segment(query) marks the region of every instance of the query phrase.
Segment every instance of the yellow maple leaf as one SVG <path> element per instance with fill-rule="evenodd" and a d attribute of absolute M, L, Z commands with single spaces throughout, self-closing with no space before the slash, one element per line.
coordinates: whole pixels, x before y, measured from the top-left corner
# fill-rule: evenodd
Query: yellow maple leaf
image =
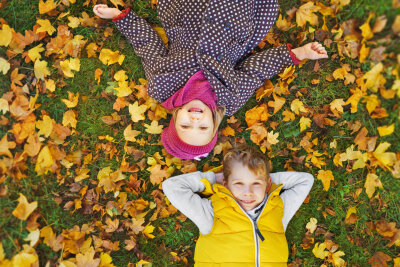
<path fill-rule="evenodd" d="M 156 237 L 152 234 L 155 228 L 155 227 L 150 224 L 148 224 L 147 226 L 146 224 L 144 231 L 143 229 L 143 234 L 145 234 L 148 238 L 152 238 Z"/>
<path fill-rule="evenodd" d="M 129 96 L 132 92 L 132 90 L 129 85 L 127 81 L 121 81 L 119 82 L 118 83 L 118 87 L 114 87 L 113 89 L 117 91 L 116 97 L 122 97 Z"/>
<path fill-rule="evenodd" d="M 97 51 L 99 47 L 98 48 L 97 44 L 92 42 L 91 44 L 90 42 L 90 44 L 86 46 L 87 53 L 89 58 L 92 57 L 96 57 L 96 51 Z"/>
<path fill-rule="evenodd" d="M 364 187 L 369 198 L 370 198 L 373 196 L 376 187 L 383 188 L 382 184 L 379 178 L 376 174 L 370 173 L 368 173 L 366 179 L 366 183 L 365 181 Z"/>
<path fill-rule="evenodd" d="M 45 82 L 46 89 L 50 91 L 50 92 L 54 92 L 56 87 L 55 81 L 51 79 L 46 79 Z"/>
<path fill-rule="evenodd" d="M 292 25 L 291 26 L 291 22 L 287 20 L 282 18 L 282 14 L 279 14 L 279 16 L 277 20 L 276 21 L 276 25 L 278 29 L 282 31 L 286 31 L 290 29 Z"/>
<path fill-rule="evenodd" d="M 293 121 L 295 119 L 295 115 L 294 113 L 289 111 L 290 110 L 284 110 L 282 113 L 282 115 L 285 117 L 281 120 L 286 121 Z"/>
<path fill-rule="evenodd" d="M 2 112 L 4 114 L 8 112 L 9 110 L 9 105 L 7 100 L 3 98 L 0 98 L 0 112 Z"/>
<path fill-rule="evenodd" d="M 299 122 L 300 126 L 300 132 L 304 131 L 305 130 L 311 126 L 311 120 L 310 118 L 302 117 L 301 117 Z"/>
<path fill-rule="evenodd" d="M 11 266 L 16 267 L 21 267 L 32 266 L 33 264 L 34 263 L 38 261 L 38 257 L 35 255 L 28 253 L 24 252 L 20 252 L 12 258 L 11 265 Z"/>
<path fill-rule="evenodd" d="M 345 218 L 346 219 L 348 219 L 352 214 L 356 214 L 357 212 L 357 211 L 356 207 L 351 206 L 347 211 Z"/>
<path fill-rule="evenodd" d="M 358 104 L 360 100 L 365 94 L 362 90 L 357 88 L 353 93 L 347 100 L 344 105 L 351 104 L 351 113 L 356 113 L 358 109 Z"/>
<path fill-rule="evenodd" d="M 35 172 L 36 170 L 37 175 L 41 175 L 47 173 L 50 169 L 50 168 L 53 164 L 53 158 L 48 147 L 49 146 L 46 146 L 42 148 L 38 156 L 35 167 Z"/>
<path fill-rule="evenodd" d="M 78 27 L 80 23 L 80 19 L 76 17 L 70 16 L 68 18 L 69 21 L 68 26 L 71 28 L 76 28 Z"/>
<path fill-rule="evenodd" d="M 291 103 L 291 110 L 297 115 L 299 115 L 300 112 L 302 112 L 306 113 L 307 111 L 305 107 L 304 106 L 303 102 L 298 99 L 294 99 Z"/>
<path fill-rule="evenodd" d="M 359 54 L 360 52 L 359 61 L 362 63 L 366 62 L 366 58 L 368 57 L 370 50 L 370 49 L 368 46 L 367 48 L 364 42 L 361 48 Z"/>
<path fill-rule="evenodd" d="M 340 117 L 340 114 L 343 114 L 343 105 L 345 105 L 345 103 L 343 99 L 341 97 L 340 99 L 336 99 L 331 102 L 330 105 L 330 109 L 332 112 L 336 117 Z"/>
<path fill-rule="evenodd" d="M 273 145 L 278 143 L 279 142 L 278 138 L 279 136 L 279 132 L 275 133 L 272 132 L 274 131 L 269 131 L 271 132 L 268 132 L 267 136 L 267 140 L 269 144 Z"/>
<path fill-rule="evenodd" d="M 112 259 L 110 255 L 106 253 L 102 252 L 101 251 L 100 258 L 100 262 L 99 267 L 114 267 L 116 266 L 112 264 Z"/>
<path fill-rule="evenodd" d="M 373 156 L 382 164 L 384 168 L 388 168 L 388 170 L 390 166 L 393 166 L 396 161 L 396 154 L 392 152 L 385 152 L 391 145 L 390 143 L 386 142 L 382 143 L 380 143 L 373 153 Z"/>
<path fill-rule="evenodd" d="M 39 19 L 38 18 L 37 23 L 40 27 L 36 30 L 37 33 L 44 32 L 46 32 L 51 36 L 56 30 L 51 24 L 49 20 L 45 19 L 46 20 Z"/>
<path fill-rule="evenodd" d="M 330 182 L 334 180 L 334 175 L 333 177 L 332 171 L 328 170 L 327 171 L 323 170 L 319 170 L 318 172 L 317 179 L 322 181 L 321 182 L 323 183 L 323 189 L 326 191 L 328 191 L 330 187 Z"/>
<path fill-rule="evenodd" d="M 306 228 L 311 234 L 314 233 L 315 229 L 316 231 L 317 226 L 317 222 L 318 222 L 316 218 L 310 218 L 310 221 L 306 224 Z"/>
<path fill-rule="evenodd" d="M 40 234 L 40 230 L 38 229 L 35 230 L 30 232 L 26 238 L 24 238 L 24 241 L 30 241 L 30 244 L 28 244 L 32 247 L 34 247 L 39 240 Z"/>
<path fill-rule="evenodd" d="M 296 21 L 298 26 L 302 27 L 306 24 L 307 20 L 311 25 L 317 26 L 318 24 L 318 16 L 313 12 L 316 12 L 321 8 L 317 6 L 311 1 L 310 1 L 299 7 L 299 8 L 296 12 Z"/>
<path fill-rule="evenodd" d="M 1 71 L 4 75 L 7 74 L 7 73 L 10 68 L 10 63 L 6 60 L 4 58 L 0 57 L 0 73 Z"/>
<path fill-rule="evenodd" d="M 4 46 L 7 47 L 11 41 L 12 39 L 12 35 L 13 29 L 8 26 L 10 25 L 4 24 L 3 23 L 2 28 L 0 31 L 0 46 Z"/>
<path fill-rule="evenodd" d="M 329 255 L 329 251 L 326 250 L 326 244 L 325 242 L 320 244 L 317 242 L 314 247 L 312 251 L 315 256 L 316 257 L 321 259 L 325 259 Z"/>
<path fill-rule="evenodd" d="M 389 135 L 393 133 L 395 129 L 395 124 L 390 124 L 392 125 L 388 125 L 377 127 L 378 132 L 380 136 L 384 136 Z"/>
<path fill-rule="evenodd" d="M 368 18 L 366 22 L 358 28 L 360 28 L 362 32 L 363 33 L 361 33 L 363 37 L 363 41 L 366 40 L 370 40 L 374 35 L 369 24 L 370 21 L 374 14 L 370 13 Z"/>
<path fill-rule="evenodd" d="M 60 61 L 60 66 L 63 73 L 66 77 L 74 77 L 74 72 L 73 74 L 72 70 L 79 71 L 80 69 L 80 59 L 78 58 L 71 58 L 63 61 Z"/>
<path fill-rule="evenodd" d="M 30 59 L 34 62 L 37 60 L 35 59 L 40 59 L 41 57 L 40 52 L 42 52 L 46 49 L 43 48 L 43 44 L 40 44 L 34 47 L 29 50 L 28 51 L 28 55 Z"/>
<path fill-rule="evenodd" d="M 345 255 L 346 254 L 342 251 L 337 251 L 330 256 L 332 256 L 333 266 L 335 267 L 339 267 L 346 266 L 346 263 L 341 257 Z"/>
<path fill-rule="evenodd" d="M 8 142 L 7 135 L 6 133 L 2 138 L 0 142 L 0 156 L 3 155 L 5 155 L 11 158 L 13 157 L 11 152 L 8 150 L 15 147 L 15 142 Z"/>
<path fill-rule="evenodd" d="M 381 102 L 380 101 L 377 95 L 373 94 L 372 95 L 366 96 L 365 95 L 362 101 L 364 103 L 366 103 L 366 107 L 369 114 L 370 114 L 378 107 L 379 107 Z"/>
<path fill-rule="evenodd" d="M 38 130 L 39 128 L 38 136 L 42 135 L 46 137 L 46 138 L 49 137 L 53 129 L 53 124 L 56 122 L 47 115 L 44 115 L 42 120 L 37 121 L 35 125 Z"/>
<path fill-rule="evenodd" d="M 132 129 L 132 125 L 130 124 L 124 131 L 124 136 L 125 140 L 135 142 L 136 140 L 136 138 L 134 138 L 142 132 L 135 130 Z"/>
<path fill-rule="evenodd" d="M 383 69 L 383 64 L 380 62 L 373 67 L 373 68 L 366 73 L 364 74 L 363 79 L 365 79 L 365 86 L 367 89 L 371 89 L 373 92 L 377 92 L 381 80 L 380 75 Z"/>
<path fill-rule="evenodd" d="M 46 61 L 36 60 L 34 66 L 34 70 L 35 76 L 36 78 L 44 80 L 44 76 L 45 77 L 48 75 L 50 75 L 50 72 L 47 67 L 47 63 Z"/>
<path fill-rule="evenodd" d="M 347 72 L 345 68 L 342 67 L 337 69 L 332 73 L 334 74 L 332 74 L 335 80 L 340 79 L 344 80 L 342 79 L 344 79 L 346 74 L 347 74 Z"/>
<path fill-rule="evenodd" d="M 53 1 L 55 0 L 48 0 L 45 2 L 42 0 L 40 0 L 39 3 L 39 13 L 42 14 L 46 13 L 56 8 L 58 4 Z"/>
<path fill-rule="evenodd" d="M 61 99 L 61 100 L 68 108 L 72 108 L 76 107 L 79 99 L 79 92 L 76 93 L 76 95 L 73 93 L 69 91 L 68 92 L 68 99 Z"/>
<path fill-rule="evenodd" d="M 144 113 L 147 109 L 147 106 L 145 105 L 139 105 L 138 101 L 135 101 L 135 103 L 129 105 L 129 112 L 131 116 L 131 118 L 133 122 L 137 122 L 145 119 Z"/>
<path fill-rule="evenodd" d="M 72 110 L 67 110 L 63 115 L 62 125 L 65 126 L 69 126 L 73 128 L 77 128 L 76 127 L 77 122 L 75 112 Z"/>
<path fill-rule="evenodd" d="M 113 5 L 114 5 L 117 9 L 119 5 L 120 6 L 124 7 L 125 5 L 124 1 L 122 0 L 110 0 Z"/>
<path fill-rule="evenodd" d="M 100 52 L 99 58 L 102 63 L 106 65 L 110 65 L 118 62 L 119 64 L 120 66 L 124 60 L 125 56 L 119 53 L 119 51 L 115 51 L 115 52 L 109 49 L 102 49 Z"/>
<path fill-rule="evenodd" d="M 397 15 L 392 25 L 392 29 L 394 33 L 395 34 L 399 36 L 400 36 L 400 15 Z"/>
<path fill-rule="evenodd" d="M 269 101 L 268 104 L 269 107 L 273 107 L 274 109 L 274 110 L 273 114 L 277 113 L 282 107 L 285 104 L 286 100 L 285 98 L 277 96 L 274 92 L 273 95 L 273 97 L 275 101 Z"/>
<path fill-rule="evenodd" d="M 397 91 L 397 95 L 400 99 L 400 79 L 396 79 L 398 80 L 395 80 L 393 84 L 391 89 Z"/>
<path fill-rule="evenodd" d="M 27 219 L 32 212 L 37 208 L 37 201 L 36 201 L 29 203 L 28 202 L 25 196 L 21 193 L 19 193 L 20 197 L 18 199 L 18 203 L 17 207 L 13 210 L 12 214 L 16 217 L 21 220 L 27 220 Z"/>
<path fill-rule="evenodd" d="M 158 125 L 158 122 L 156 121 L 152 121 L 150 125 L 146 124 L 143 125 L 146 127 L 146 132 L 152 134 L 161 134 L 163 127 L 163 125 Z"/>

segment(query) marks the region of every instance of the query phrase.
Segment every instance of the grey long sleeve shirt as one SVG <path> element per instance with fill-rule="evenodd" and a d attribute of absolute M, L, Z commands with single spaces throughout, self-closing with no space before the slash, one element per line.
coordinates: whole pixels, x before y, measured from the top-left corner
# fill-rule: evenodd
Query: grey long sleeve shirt
<path fill-rule="evenodd" d="M 204 173 L 200 172 L 185 174 L 169 178 L 163 182 L 162 186 L 165 194 L 171 203 L 194 223 L 202 234 L 208 234 L 212 229 L 214 218 L 214 214 L 212 204 L 209 199 L 201 197 L 198 193 L 204 191 L 205 185 L 200 180 L 206 178 L 212 185 L 216 182 L 214 172 L 208 172 Z M 270 174 L 273 183 L 283 185 L 280 196 L 284 205 L 282 222 L 285 231 L 289 222 L 301 205 L 305 199 L 312 187 L 314 180 L 312 174 L 301 172 L 279 172 Z M 248 211 L 249 215 L 253 218 L 260 214 L 254 214 L 254 211 Z M 259 205 L 265 205 L 265 200 Z"/>

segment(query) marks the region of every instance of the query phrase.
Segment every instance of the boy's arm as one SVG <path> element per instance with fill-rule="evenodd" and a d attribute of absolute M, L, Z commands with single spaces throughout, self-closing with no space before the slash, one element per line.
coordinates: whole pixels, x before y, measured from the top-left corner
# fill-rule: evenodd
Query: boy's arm
<path fill-rule="evenodd" d="M 303 172 L 279 172 L 277 173 L 271 173 L 272 182 L 276 184 L 283 184 L 283 192 L 279 195 L 283 201 L 284 207 L 284 212 L 282 220 L 283 225 L 285 230 L 289 222 L 301 205 L 307 196 L 311 189 L 314 181 L 313 175 Z"/>
<path fill-rule="evenodd" d="M 211 184 L 215 184 L 215 176 L 213 172 L 201 173 L 203 172 L 195 172 L 172 177 L 166 180 L 162 184 L 162 186 L 164 193 L 173 206 L 190 219 L 198 227 L 200 232 L 204 235 L 209 233 L 212 229 L 214 217 L 213 208 L 210 200 L 206 198 L 202 198 L 198 193 L 204 191 L 205 186 L 201 179 L 205 179 L 209 180 Z"/>

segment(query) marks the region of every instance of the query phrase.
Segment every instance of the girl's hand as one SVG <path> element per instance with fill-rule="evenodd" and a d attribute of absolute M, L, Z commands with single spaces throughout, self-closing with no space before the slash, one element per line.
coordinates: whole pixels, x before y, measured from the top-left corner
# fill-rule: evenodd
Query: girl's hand
<path fill-rule="evenodd" d="M 99 17 L 103 19 L 112 19 L 116 17 L 121 14 L 121 11 L 119 9 L 115 8 L 111 8 L 106 5 L 102 4 L 98 4 L 93 7 L 93 12 Z"/>
<path fill-rule="evenodd" d="M 224 177 L 222 172 L 218 173 L 215 173 L 216 183 L 219 184 L 223 185 L 224 181 Z"/>
<path fill-rule="evenodd" d="M 322 44 L 321 44 L 317 42 L 312 42 L 298 48 L 292 49 L 292 51 L 296 56 L 299 60 L 308 59 L 315 60 L 323 58 L 328 58 L 327 52 L 326 51 Z"/>

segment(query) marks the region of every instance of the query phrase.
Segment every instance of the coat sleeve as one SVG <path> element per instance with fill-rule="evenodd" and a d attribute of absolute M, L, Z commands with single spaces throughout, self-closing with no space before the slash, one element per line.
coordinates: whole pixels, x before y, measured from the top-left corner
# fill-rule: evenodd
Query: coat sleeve
<path fill-rule="evenodd" d="M 263 86 L 265 80 L 272 78 L 276 74 L 283 72 L 285 68 L 293 64 L 289 49 L 285 44 L 278 47 L 271 48 L 255 54 L 253 54 L 236 64 L 234 69 L 235 73 L 235 78 L 237 82 L 236 94 L 232 95 L 232 93 L 224 92 L 218 93 L 218 98 L 226 99 L 226 101 L 221 101 L 227 108 L 227 116 L 234 114 L 240 107 L 244 106 L 250 97 L 254 94 L 255 90 Z M 230 101 L 234 98 L 234 102 Z"/>
<path fill-rule="evenodd" d="M 314 181 L 313 175 L 303 172 L 279 172 L 277 173 L 271 173 L 272 182 L 276 184 L 283 184 L 282 192 L 280 195 L 284 205 L 284 212 L 282 220 L 283 225 L 285 230 L 289 222 L 295 214 L 307 196 L 311 189 Z"/>
<path fill-rule="evenodd" d="M 149 84 L 152 85 L 153 77 L 158 74 L 160 64 L 167 58 L 168 52 L 160 37 L 146 21 L 135 14 L 134 12 L 130 11 L 126 16 L 114 22 L 117 29 L 128 39 L 132 46 L 136 55 L 141 57 L 144 70 Z M 154 95 L 150 95 L 161 103 L 162 99 Z"/>
<path fill-rule="evenodd" d="M 172 177 L 166 180 L 162 184 L 162 186 L 164 193 L 173 206 L 190 219 L 198 227 L 200 232 L 204 235 L 209 233 L 211 230 L 213 225 L 214 215 L 213 208 L 210 200 L 202 197 L 197 193 L 204 192 L 205 186 L 201 179 L 207 179 L 211 184 L 215 184 L 215 176 L 213 172 L 201 173 L 203 172 L 195 172 Z"/>
<path fill-rule="evenodd" d="M 255 83 L 262 85 L 266 79 L 270 79 L 275 75 L 282 72 L 287 67 L 294 63 L 293 62 L 287 45 L 281 45 L 281 46 L 268 49 L 252 55 L 246 58 L 240 62 L 236 65 L 235 69 L 238 75 L 243 77 L 241 84 L 245 84 L 246 80 L 250 80 Z"/>

